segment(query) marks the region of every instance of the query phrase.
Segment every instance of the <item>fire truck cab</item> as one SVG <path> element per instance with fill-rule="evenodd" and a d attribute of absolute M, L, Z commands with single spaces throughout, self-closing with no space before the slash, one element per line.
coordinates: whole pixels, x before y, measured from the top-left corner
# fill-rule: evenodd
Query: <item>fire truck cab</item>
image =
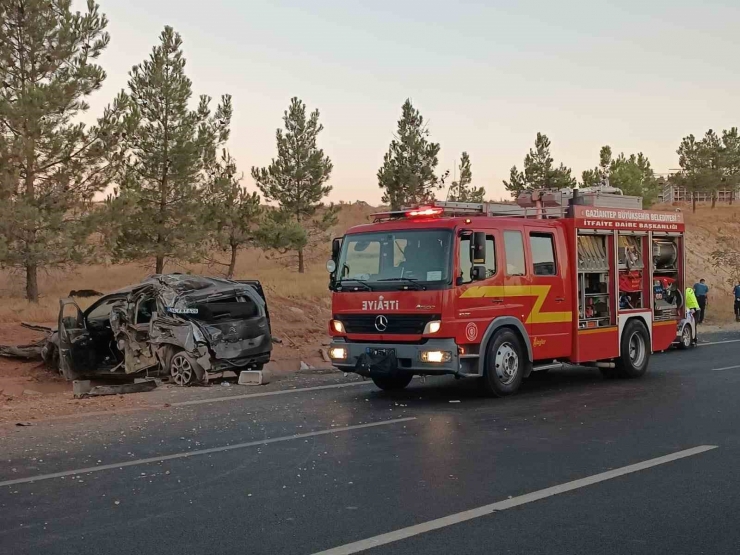
<path fill-rule="evenodd" d="M 512 395 L 531 372 L 556 368 L 565 364 L 597 366 L 608 377 L 638 378 L 646 372 L 651 352 L 667 350 L 674 342 L 688 349 L 697 337 L 693 320 L 683 314 L 684 263 L 684 226 L 682 213 L 641 210 L 642 199 L 623 195 L 616 189 L 604 186 L 581 190 L 529 191 L 520 195 L 516 204 L 435 202 L 429 205 L 375 214 L 373 223 L 353 227 L 341 238 L 333 241 L 329 270 L 332 307 L 330 358 L 336 368 L 371 378 L 379 388 L 388 390 L 406 388 L 413 376 L 450 374 L 460 378 L 477 378 L 486 392 L 496 396 Z"/>

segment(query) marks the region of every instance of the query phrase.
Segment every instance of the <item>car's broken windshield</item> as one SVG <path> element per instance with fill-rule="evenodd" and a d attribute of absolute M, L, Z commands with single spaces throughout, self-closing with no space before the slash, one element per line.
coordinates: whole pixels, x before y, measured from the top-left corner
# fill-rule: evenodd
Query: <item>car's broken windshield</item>
<path fill-rule="evenodd" d="M 363 233 L 347 235 L 343 243 L 339 266 L 339 282 L 361 282 L 370 283 L 385 282 L 389 285 L 394 282 L 448 283 L 450 273 L 450 260 L 451 232 L 447 230 L 400 230 L 381 233 Z"/>

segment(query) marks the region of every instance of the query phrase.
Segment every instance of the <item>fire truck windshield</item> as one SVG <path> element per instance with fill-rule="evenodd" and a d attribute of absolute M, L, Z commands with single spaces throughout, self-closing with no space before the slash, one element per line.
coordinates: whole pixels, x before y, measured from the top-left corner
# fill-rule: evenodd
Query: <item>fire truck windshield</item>
<path fill-rule="evenodd" d="M 429 286 L 443 286 L 450 282 L 452 235 L 450 230 L 429 229 L 427 230 L 401 230 L 379 233 L 358 233 L 345 236 L 339 260 L 338 282 L 358 281 L 366 283 L 382 282 L 387 286 L 392 286 L 396 282 L 407 285 L 411 282 L 419 282 Z"/>

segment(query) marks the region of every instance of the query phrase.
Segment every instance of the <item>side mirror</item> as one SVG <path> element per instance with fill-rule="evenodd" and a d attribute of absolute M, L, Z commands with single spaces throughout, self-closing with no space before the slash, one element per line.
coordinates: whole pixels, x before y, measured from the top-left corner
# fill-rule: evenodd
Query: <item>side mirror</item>
<path fill-rule="evenodd" d="M 337 266 L 335 261 L 336 260 L 332 259 L 326 262 L 326 268 L 329 273 L 332 274 L 335 272 Z"/>
<path fill-rule="evenodd" d="M 473 281 L 481 281 L 487 279 L 487 267 L 480 265 L 474 265 L 471 271 L 471 277 Z"/>
<path fill-rule="evenodd" d="M 486 236 L 485 232 L 475 232 L 473 235 L 473 239 L 471 243 L 471 260 L 474 265 L 484 265 L 486 262 Z"/>
<path fill-rule="evenodd" d="M 332 241 L 332 251 L 331 258 L 336 262 L 338 259 L 341 248 L 342 243 L 342 239 L 340 238 L 334 238 Z"/>

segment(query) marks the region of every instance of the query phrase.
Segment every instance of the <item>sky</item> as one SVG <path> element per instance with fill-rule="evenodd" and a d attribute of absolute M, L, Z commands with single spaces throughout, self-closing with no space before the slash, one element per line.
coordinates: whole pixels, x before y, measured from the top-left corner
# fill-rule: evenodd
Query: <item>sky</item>
<path fill-rule="evenodd" d="M 97 116 L 127 82 L 129 69 L 147 57 L 166 24 L 181 33 L 194 95 L 207 94 L 216 100 L 224 93 L 233 95 L 234 111 L 229 149 L 238 162 L 248 188 L 255 188 L 249 168 L 267 165 L 276 152 L 275 131 L 292 96 L 299 96 L 310 110 L 319 109 L 324 127 L 318 142 L 334 163 L 329 200 L 380 202 L 376 173 L 395 131 L 404 100 L 409 97 L 428 122 L 432 140 L 441 144 L 439 171 L 452 170 L 465 150 L 471 155 L 474 185 L 485 187 L 489 200 L 505 197 L 503 182 L 513 164 L 520 166 L 538 131 L 550 137 L 554 159 L 572 168 L 575 175 L 598 164 L 599 147 L 609 143 L 615 154 L 645 152 L 658 174 L 677 168 L 676 149 L 683 136 L 740 125 L 740 32 L 740 3 L 735 0 L 618 0 L 420 1 L 296 0 L 97 0 L 110 22 L 111 44 L 99 61 L 109 74 L 104 87 L 91 98 L 91 116 Z M 75 0 L 77 10 L 84 6 L 83 0 Z"/>

